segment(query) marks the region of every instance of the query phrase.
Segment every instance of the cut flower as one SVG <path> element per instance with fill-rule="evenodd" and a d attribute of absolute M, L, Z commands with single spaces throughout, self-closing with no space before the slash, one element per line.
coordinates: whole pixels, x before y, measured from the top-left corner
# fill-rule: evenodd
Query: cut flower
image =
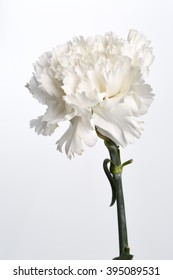
<path fill-rule="evenodd" d="M 143 122 L 138 118 L 147 112 L 148 108 L 152 101 L 153 96 L 151 87 L 145 83 L 144 79 L 153 61 L 152 49 L 149 42 L 144 35 L 134 30 L 130 30 L 128 36 L 127 40 L 120 39 L 113 33 L 107 33 L 103 36 L 98 35 L 84 39 L 83 37 L 75 38 L 63 45 L 54 48 L 51 52 L 47 52 L 42 55 L 34 65 L 34 73 L 27 87 L 35 98 L 41 103 L 48 106 L 45 114 L 31 121 L 31 125 L 38 134 L 51 135 L 62 121 L 69 121 L 69 127 L 62 137 L 57 142 L 57 148 L 60 152 L 65 144 L 65 153 L 70 158 L 76 154 L 81 154 L 84 149 L 84 144 L 91 147 L 96 143 L 98 137 L 96 131 L 109 138 L 118 145 L 124 147 L 128 144 L 134 142 L 135 138 L 139 138 L 143 129 Z"/>

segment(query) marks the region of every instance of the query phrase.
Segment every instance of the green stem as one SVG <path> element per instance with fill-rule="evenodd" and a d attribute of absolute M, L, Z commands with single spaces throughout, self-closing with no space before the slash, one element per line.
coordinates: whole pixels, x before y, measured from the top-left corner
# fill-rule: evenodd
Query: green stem
<path fill-rule="evenodd" d="M 119 147 L 112 141 L 109 139 L 105 139 L 105 144 L 109 151 L 111 160 L 110 173 L 113 173 L 112 176 L 116 190 L 117 208 L 118 223 L 119 241 L 119 250 L 120 256 L 113 259 L 125 260 L 129 260 L 133 258 L 133 257 L 130 253 L 130 249 L 128 245 L 128 239 L 127 228 L 126 219 L 125 208 L 123 191 L 122 184 L 122 175 L 121 177 L 122 169 Z"/>
<path fill-rule="evenodd" d="M 124 254 L 125 253 L 129 253 L 128 238 L 127 231 L 126 218 L 124 200 L 123 191 L 122 187 L 122 183 L 121 174 L 115 174 L 114 176 L 113 174 L 116 183 L 116 187 L 117 203 L 117 209 L 118 223 L 119 239 L 120 255 Z"/>

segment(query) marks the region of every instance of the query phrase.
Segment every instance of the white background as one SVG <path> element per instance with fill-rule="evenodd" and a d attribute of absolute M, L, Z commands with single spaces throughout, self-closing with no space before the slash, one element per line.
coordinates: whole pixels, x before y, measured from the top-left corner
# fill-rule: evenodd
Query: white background
<path fill-rule="evenodd" d="M 73 36 L 103 34 L 107 31 L 112 31 L 121 37 L 126 38 L 129 29 L 134 28 L 142 32 L 151 40 L 155 56 L 155 60 L 147 80 L 151 85 L 155 94 L 155 99 L 147 115 L 143 117 L 145 128 L 142 138 L 122 151 L 122 157 L 123 161 L 133 158 L 135 162 L 123 171 L 123 182 L 125 196 L 130 248 L 136 259 L 172 259 L 173 253 L 173 221 L 172 217 L 173 209 L 172 157 L 173 139 L 172 129 L 173 111 L 173 37 L 172 33 L 173 19 L 173 2 L 168 0 L 161 1 L 141 0 L 103 0 L 99 1 L 59 0 L 12 0 L 1 0 L 0 5 L 0 119 L 0 174 L 0 259 L 111 259 L 118 255 L 118 248 L 116 207 L 109 208 L 111 196 L 110 186 L 102 169 L 102 161 L 109 155 L 100 139 L 94 148 L 86 148 L 83 156 L 77 156 L 70 161 L 65 155 L 56 151 L 55 142 L 62 134 L 67 125 L 63 126 L 50 137 L 38 136 L 29 127 L 29 121 L 44 112 L 45 108 L 32 98 L 28 91 L 24 86 L 29 80 L 33 72 L 32 64 L 43 52 L 50 50 L 55 46 L 70 40 Z"/>

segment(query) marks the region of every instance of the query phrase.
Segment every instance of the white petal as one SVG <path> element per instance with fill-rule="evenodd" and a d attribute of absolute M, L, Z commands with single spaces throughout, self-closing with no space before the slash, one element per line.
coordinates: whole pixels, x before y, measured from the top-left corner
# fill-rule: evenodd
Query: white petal
<path fill-rule="evenodd" d="M 154 94 L 152 94 L 152 89 L 149 84 L 139 83 L 135 85 L 133 85 L 131 92 L 125 97 L 124 102 L 127 105 L 125 106 L 129 106 L 129 110 L 131 110 L 132 114 L 137 117 L 147 113 L 149 107 L 153 100 Z"/>
<path fill-rule="evenodd" d="M 55 74 L 48 70 L 49 69 L 45 70 L 45 68 L 42 74 L 41 74 L 39 79 L 38 80 L 40 84 L 41 89 L 42 89 L 47 92 L 48 95 L 56 97 L 58 99 L 62 99 L 63 94 L 64 96 L 64 91 L 62 89 L 62 82 L 55 78 Z"/>
<path fill-rule="evenodd" d="M 41 56 L 39 57 L 38 61 L 34 64 L 35 74 L 36 79 L 40 77 L 40 73 L 41 75 L 43 71 L 43 69 L 48 68 L 49 68 L 50 64 L 50 59 L 52 55 L 51 52 L 46 52 Z"/>
<path fill-rule="evenodd" d="M 134 66 L 139 66 L 143 75 L 148 74 L 149 68 L 151 65 L 154 59 L 152 48 L 148 45 L 150 45 L 150 41 L 147 40 L 145 36 L 141 33 L 135 30 L 130 30 L 128 36 L 128 41 L 124 41 L 124 45 L 122 47 L 122 54 L 125 55 L 130 56 L 128 57 L 132 58 Z"/>
<path fill-rule="evenodd" d="M 74 69 L 71 69 L 67 71 L 65 76 L 63 80 L 63 83 L 62 88 L 67 95 L 70 95 L 75 93 L 79 82 L 80 80 L 77 74 Z"/>
<path fill-rule="evenodd" d="M 68 157 L 71 158 L 76 154 L 81 155 L 84 149 L 84 143 L 88 146 L 94 146 L 97 140 L 97 136 L 94 128 L 91 124 L 89 120 L 80 117 L 76 117 L 71 120 L 71 123 L 69 127 L 62 137 L 56 142 L 57 146 L 57 150 L 62 151 L 62 147 L 65 143 L 65 150 Z"/>
<path fill-rule="evenodd" d="M 125 56 L 122 60 L 118 61 L 117 62 L 112 69 L 109 74 L 106 83 L 107 81 L 106 88 L 106 93 L 107 91 L 109 97 L 117 96 L 120 99 L 126 95 L 129 91 L 131 87 L 135 82 L 139 80 L 141 76 L 139 68 L 133 66 L 130 58 L 126 57 Z"/>
<path fill-rule="evenodd" d="M 52 124 L 55 123 L 57 123 L 61 121 L 66 120 L 66 111 L 65 102 L 63 101 L 58 103 L 56 100 L 51 100 L 47 103 L 48 107 L 44 116 L 43 117 L 43 121 L 46 121 Z"/>
<path fill-rule="evenodd" d="M 134 118 L 131 114 L 129 108 L 125 103 L 121 102 L 121 103 L 116 101 L 116 99 L 112 98 L 104 101 L 99 105 L 96 106 L 93 110 L 93 120 L 95 125 L 99 131 L 101 133 L 109 138 L 117 144 L 123 146 L 121 147 L 125 147 L 128 143 L 133 143 L 135 139 L 135 138 L 139 138 L 143 129 L 142 122 Z"/>
<path fill-rule="evenodd" d="M 88 77 L 80 78 L 76 72 L 74 71 L 76 70 L 70 70 L 67 74 L 63 81 L 64 84 L 63 84 L 62 88 L 64 91 L 66 95 L 63 96 L 63 98 L 68 105 L 73 105 L 84 108 L 92 107 L 101 102 L 106 95 L 106 93 L 104 92 L 97 91 L 96 87 L 93 83 Z M 89 75 L 88 72 L 87 75 Z"/>
<path fill-rule="evenodd" d="M 50 135 L 52 134 L 57 127 L 59 125 L 55 124 L 50 124 L 46 121 L 43 121 L 43 116 L 41 116 L 36 119 L 31 120 L 30 122 L 30 126 L 31 128 L 35 128 L 35 132 L 38 134 L 41 134 L 45 136 Z"/>
<path fill-rule="evenodd" d="M 91 98 L 84 92 L 78 93 L 78 92 L 74 95 L 68 95 L 64 96 L 64 100 L 65 100 L 67 104 L 75 105 L 76 108 L 76 105 L 79 109 L 81 108 L 85 108 L 92 107 L 101 102 L 106 95 L 106 93 L 100 93 L 100 94 L 96 92 L 93 93 L 90 92 L 90 97 L 91 95 L 91 93 L 94 97 L 95 94 L 95 98 Z"/>
<path fill-rule="evenodd" d="M 30 79 L 29 84 L 26 85 L 26 86 L 29 90 L 33 96 L 35 98 L 42 104 L 46 104 L 47 100 L 47 98 L 49 98 L 46 92 L 42 90 L 41 89 L 39 86 L 40 85 L 37 81 L 34 76 Z"/>
<path fill-rule="evenodd" d="M 87 75 L 88 79 L 90 82 L 90 84 L 91 90 L 96 89 L 96 91 L 102 93 L 100 92 L 105 92 L 106 89 L 105 84 L 105 79 L 103 75 L 99 69 L 95 68 L 94 70 L 94 68 L 92 69 L 87 71 Z"/>

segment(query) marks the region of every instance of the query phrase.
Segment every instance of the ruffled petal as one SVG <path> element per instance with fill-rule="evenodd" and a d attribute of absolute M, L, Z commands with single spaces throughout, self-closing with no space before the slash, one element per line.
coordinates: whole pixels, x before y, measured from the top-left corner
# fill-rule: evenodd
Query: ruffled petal
<path fill-rule="evenodd" d="M 66 94 L 63 96 L 63 100 L 70 106 L 76 105 L 75 106 L 75 107 L 90 108 L 102 101 L 107 94 L 105 92 L 101 92 L 97 90 L 95 85 L 92 83 L 92 79 L 88 79 L 90 78 L 88 77 L 81 78 L 78 76 L 79 70 L 77 74 L 74 69 L 70 69 L 64 79 L 62 88 Z"/>
<path fill-rule="evenodd" d="M 124 102 L 131 112 L 131 113 L 134 117 L 138 117 L 147 113 L 149 107 L 153 100 L 154 94 L 152 93 L 152 89 L 150 85 L 146 84 L 145 85 L 143 81 L 142 82 L 134 85 L 133 86 L 129 94 L 128 94 L 124 100 Z"/>
<path fill-rule="evenodd" d="M 119 100 L 126 95 L 130 90 L 133 84 L 141 78 L 141 75 L 139 67 L 135 67 L 133 66 L 130 58 L 126 57 L 124 57 L 113 66 L 111 70 L 108 74 L 106 84 L 106 93 L 107 91 L 109 97 L 113 97 L 115 96 L 119 98 Z"/>
<path fill-rule="evenodd" d="M 35 76 L 32 76 L 32 77 L 29 82 L 26 86 L 29 90 L 34 98 L 35 98 L 42 104 L 46 105 L 47 101 L 47 98 L 49 98 L 46 92 L 44 91 L 39 87 L 40 85 L 36 79 L 35 80 Z"/>
<path fill-rule="evenodd" d="M 31 120 L 30 122 L 30 126 L 31 128 L 35 128 L 35 132 L 38 134 L 41 134 L 45 136 L 49 135 L 50 136 L 54 131 L 57 127 L 57 124 L 51 124 L 47 121 L 43 121 L 43 116 L 41 116 L 36 119 Z"/>
<path fill-rule="evenodd" d="M 140 121 L 135 118 L 131 114 L 129 106 L 125 105 L 127 104 L 123 102 L 117 102 L 116 99 L 112 98 L 113 99 L 108 99 L 102 102 L 101 104 L 94 107 L 93 112 L 93 120 L 95 125 L 100 133 L 109 138 L 117 144 L 122 146 L 123 147 L 124 147 L 128 144 L 134 142 L 135 138 L 139 138 L 143 129 L 143 122 Z"/>
<path fill-rule="evenodd" d="M 152 49 L 149 45 L 150 45 L 150 41 L 146 39 L 146 37 L 141 33 L 136 30 L 132 29 L 129 32 L 127 41 L 124 41 L 124 43 L 121 49 L 123 55 L 127 55 L 128 57 L 132 58 L 134 67 L 135 66 L 139 66 L 143 75 L 148 74 L 149 68 L 154 60 L 154 57 Z"/>
<path fill-rule="evenodd" d="M 60 122 L 65 120 L 70 119 L 74 116 L 74 111 L 71 107 L 68 113 L 67 112 L 67 108 L 65 102 L 63 100 L 60 102 L 55 101 L 57 100 L 49 100 L 51 101 L 47 102 L 47 107 L 48 105 L 46 112 L 43 117 L 43 121 L 46 121 L 51 123 L 51 124 Z"/>
<path fill-rule="evenodd" d="M 57 149 L 62 152 L 62 148 L 64 144 L 65 146 L 65 151 L 67 155 L 70 159 L 76 154 L 81 155 L 84 149 L 84 143 L 88 146 L 90 147 L 96 144 L 97 138 L 96 132 L 93 126 L 89 120 L 85 118 L 80 117 L 76 117 L 71 120 L 71 123 L 69 127 L 62 137 L 56 142 L 57 146 Z"/>

